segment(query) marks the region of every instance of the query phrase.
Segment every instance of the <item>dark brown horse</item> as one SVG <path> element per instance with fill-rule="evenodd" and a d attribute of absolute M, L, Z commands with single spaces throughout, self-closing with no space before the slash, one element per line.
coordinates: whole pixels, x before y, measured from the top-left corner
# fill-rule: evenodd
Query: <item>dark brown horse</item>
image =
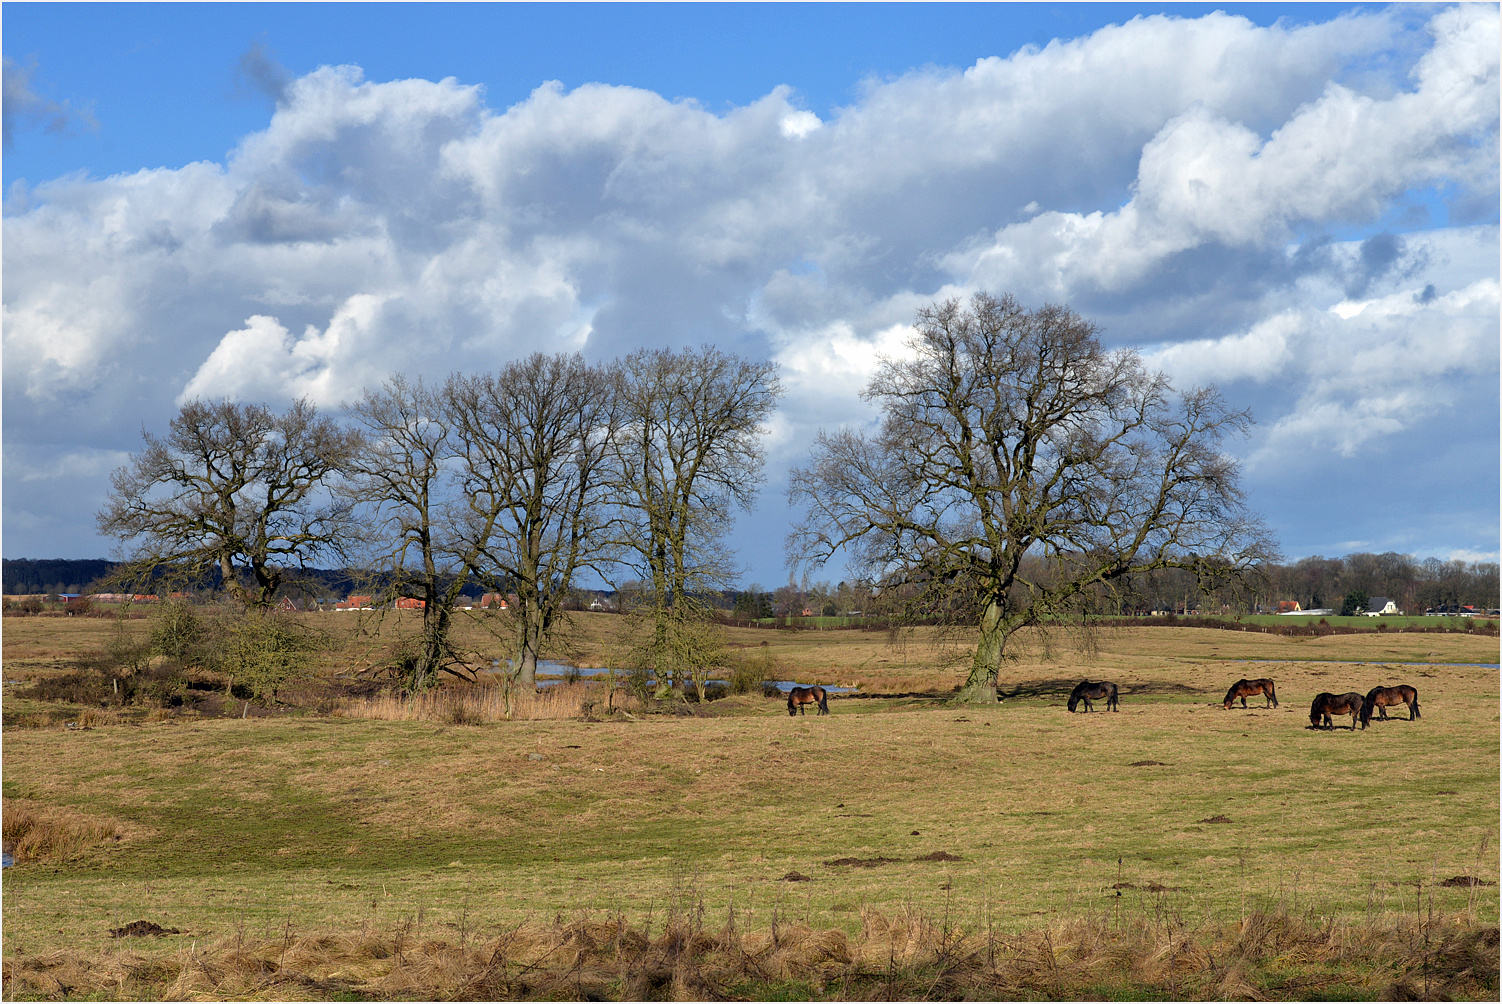
<path fill-rule="evenodd" d="M 1073 690 L 1068 702 L 1068 711 L 1073 713 L 1083 700 L 1086 712 L 1093 711 L 1092 700 L 1105 698 L 1110 711 L 1118 711 L 1118 689 L 1116 684 L 1104 681 L 1093 683 L 1082 680 Z"/>
<path fill-rule="evenodd" d="M 1394 687 L 1376 686 L 1366 696 L 1362 712 L 1363 724 L 1371 720 L 1373 710 L 1380 711 L 1379 719 L 1387 720 L 1386 707 L 1406 704 L 1410 712 L 1409 721 L 1420 717 L 1417 693 L 1414 687 L 1405 684 Z"/>
<path fill-rule="evenodd" d="M 1356 724 L 1361 718 L 1365 700 L 1359 693 L 1352 692 L 1340 695 L 1323 692 L 1316 696 L 1312 704 L 1310 714 L 1311 727 L 1324 727 L 1334 728 L 1333 715 L 1351 714 L 1352 718 L 1351 730 L 1356 731 Z M 1366 721 L 1362 719 L 1362 728 L 1366 729 Z"/>
<path fill-rule="evenodd" d="M 1228 691 L 1223 702 L 1224 709 L 1230 710 L 1236 698 L 1240 698 L 1242 707 L 1247 708 L 1247 697 L 1262 695 L 1266 698 L 1265 707 L 1279 707 L 1273 680 L 1264 678 L 1255 680 L 1242 679 L 1236 682 Z"/>
<path fill-rule="evenodd" d="M 828 715 L 827 695 L 824 687 L 815 685 L 810 687 L 796 686 L 789 690 L 787 704 L 789 716 L 793 716 L 804 712 L 804 706 L 811 704 L 817 705 L 819 715 Z"/>

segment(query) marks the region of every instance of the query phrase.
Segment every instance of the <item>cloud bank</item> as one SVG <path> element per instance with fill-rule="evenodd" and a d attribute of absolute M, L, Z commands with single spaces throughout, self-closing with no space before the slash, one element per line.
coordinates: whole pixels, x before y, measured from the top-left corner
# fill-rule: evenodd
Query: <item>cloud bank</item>
<path fill-rule="evenodd" d="M 787 86 L 721 114 L 629 86 L 543 84 L 512 108 L 489 108 L 480 82 L 366 79 L 355 66 L 326 67 L 292 80 L 257 60 L 243 72 L 275 84 L 276 110 L 223 160 L 98 179 L 70 175 L 9 195 L 4 231 L 5 549 L 8 555 L 101 554 L 89 516 L 107 486 L 96 458 L 136 448 L 140 426 L 161 430 L 178 403 L 193 396 L 283 403 L 300 395 L 334 408 L 393 371 L 429 375 L 488 368 L 533 351 L 579 350 L 603 360 L 642 346 L 708 343 L 781 362 L 787 392 L 773 444 L 774 483 L 818 428 L 871 420 L 858 395 L 878 353 L 898 352 L 917 306 L 975 290 L 1011 291 L 1025 302 L 1065 301 L 1099 322 L 1109 343 L 1139 345 L 1182 385 L 1215 381 L 1262 422 L 1246 450 L 1250 485 L 1293 550 L 1325 539 L 1287 503 L 1304 468 L 1285 458 L 1327 456 L 1347 465 L 1347 496 L 1394 465 L 1393 446 L 1458 435 L 1483 444 L 1492 488 L 1451 485 L 1483 525 L 1423 538 L 1421 507 L 1404 515 L 1415 546 L 1496 551 L 1498 16 L 1494 6 L 1443 8 L 1423 22 L 1393 11 L 1345 13 L 1321 25 L 1258 27 L 1236 16 L 1147 17 L 956 70 L 926 70 L 867 84 L 856 102 L 820 121 Z"/>

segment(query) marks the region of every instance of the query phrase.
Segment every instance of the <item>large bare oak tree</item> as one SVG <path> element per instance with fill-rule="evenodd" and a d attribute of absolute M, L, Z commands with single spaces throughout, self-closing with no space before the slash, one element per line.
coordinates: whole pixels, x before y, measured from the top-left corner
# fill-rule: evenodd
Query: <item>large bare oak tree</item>
<path fill-rule="evenodd" d="M 349 410 L 366 431 L 365 444 L 351 462 L 347 487 L 362 506 L 364 556 L 369 566 L 381 571 L 388 594 L 422 600 L 422 634 L 403 682 L 409 691 L 421 690 L 459 659 L 450 642 L 452 622 L 476 550 L 456 530 L 462 525 L 457 460 L 460 450 L 455 433 L 456 422 L 445 393 L 397 374 L 377 389 L 368 391 Z"/>
<path fill-rule="evenodd" d="M 1148 371 L 1135 351 L 1103 349 L 1093 325 L 1065 306 L 1025 309 L 1013 297 L 978 294 L 966 304 L 952 299 L 920 310 L 907 356 L 884 359 L 863 395 L 882 409 L 881 429 L 872 436 L 850 431 L 819 434 L 808 466 L 791 472 L 789 496 L 806 513 L 789 538 L 789 557 L 814 567 L 843 549 L 874 580 L 908 585 L 931 598 L 946 592 L 979 620 L 979 639 L 964 694 L 970 700 L 993 701 L 1008 638 L 1020 627 L 1059 616 L 1092 590 L 1151 569 L 1184 568 L 1204 577 L 1238 575 L 1276 550 L 1260 520 L 1246 505 L 1236 462 L 1220 449 L 1225 436 L 1246 432 L 1251 415 L 1229 410 L 1214 387 L 1175 393 L 1164 374 Z"/>
<path fill-rule="evenodd" d="M 628 563 L 647 585 L 653 623 L 647 654 L 659 681 L 696 670 L 702 632 L 696 629 L 695 591 L 727 585 L 736 573 L 723 542 L 737 509 L 750 509 L 762 479 L 764 426 L 781 392 L 774 363 L 749 361 L 708 346 L 697 349 L 639 351 L 618 362 L 613 370 L 622 426 L 614 449 L 615 500 L 621 515 L 619 535 Z"/>
<path fill-rule="evenodd" d="M 172 420 L 165 440 L 142 431 L 147 447 L 111 475 L 112 490 L 97 517 L 101 533 L 135 544 L 131 562 L 145 571 L 170 569 L 200 576 L 217 567 L 226 589 L 252 609 L 270 607 L 289 566 L 305 566 L 312 559 L 341 555 L 347 536 L 350 502 L 326 492 L 329 480 L 344 468 L 359 444 L 359 433 L 343 429 L 302 399 L 280 415 L 258 404 L 187 402 Z"/>
<path fill-rule="evenodd" d="M 492 375 L 454 376 L 444 390 L 456 425 L 464 507 L 459 529 L 472 575 L 492 589 L 516 595 L 512 611 L 519 685 L 534 688 L 538 653 L 555 628 L 576 574 L 585 568 L 601 569 L 610 557 L 607 498 L 612 489 L 606 471 L 616 424 L 617 403 L 605 372 L 587 365 L 580 355 L 533 355 Z"/>

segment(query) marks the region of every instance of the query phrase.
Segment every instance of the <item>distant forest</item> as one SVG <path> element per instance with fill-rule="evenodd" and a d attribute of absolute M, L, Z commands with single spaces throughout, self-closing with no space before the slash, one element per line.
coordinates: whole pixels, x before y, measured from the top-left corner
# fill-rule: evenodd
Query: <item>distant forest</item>
<path fill-rule="evenodd" d="M 1289 564 L 1264 566 L 1253 587 L 1254 597 L 1241 596 L 1265 604 L 1297 599 L 1303 607 L 1339 606 L 1344 595 L 1358 591 L 1368 597 L 1386 596 L 1395 600 L 1405 613 L 1416 614 L 1439 604 L 1469 604 L 1490 609 L 1499 605 L 1499 564 L 1434 559 L 1418 560 L 1405 555 L 1356 553 L 1342 558 L 1311 557 Z M 765 592 L 759 584 L 707 598 L 711 604 L 750 617 L 795 615 L 808 608 L 817 613 L 879 612 L 882 604 L 868 588 L 840 582 L 838 589 L 820 582 L 803 587 L 787 586 Z M 90 592 L 118 563 L 100 559 L 3 559 L 3 593 L 12 595 Z M 1131 586 L 1134 602 L 1123 603 L 1121 610 L 1188 609 L 1205 601 L 1188 573 L 1160 573 Z M 380 580 L 349 570 L 303 569 L 299 574 L 315 597 L 341 599 L 355 592 L 374 592 L 382 586 Z M 205 586 L 218 587 L 217 577 Z M 479 586 L 469 591 L 478 597 Z"/>
<path fill-rule="evenodd" d="M 103 582 L 120 563 L 101 559 L 3 559 L 0 563 L 0 587 L 6 595 L 81 593 L 95 591 L 112 591 Z M 307 580 L 319 595 L 342 599 L 354 591 L 373 588 L 369 581 L 360 586 L 358 573 L 347 570 L 330 570 L 311 568 L 297 571 L 298 577 Z M 211 580 L 204 582 L 207 588 L 216 588 L 220 585 L 217 570 Z"/>

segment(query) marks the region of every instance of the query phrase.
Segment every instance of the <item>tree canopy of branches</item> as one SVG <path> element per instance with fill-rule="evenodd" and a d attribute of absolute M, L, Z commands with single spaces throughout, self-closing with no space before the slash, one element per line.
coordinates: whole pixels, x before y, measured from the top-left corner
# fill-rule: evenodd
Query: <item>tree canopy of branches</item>
<path fill-rule="evenodd" d="M 497 375 L 454 376 L 445 390 L 457 425 L 465 507 L 459 529 L 472 574 L 492 589 L 514 592 L 516 603 L 507 615 L 513 624 L 519 684 L 533 688 L 539 649 L 555 628 L 576 572 L 585 568 L 600 569 L 611 553 L 605 525 L 610 516 L 605 503 L 611 486 L 607 473 L 616 426 L 616 400 L 604 371 L 587 366 L 580 355 L 537 355 L 506 365 Z"/>
<path fill-rule="evenodd" d="M 708 346 L 695 350 L 641 350 L 620 361 L 613 370 L 622 426 L 614 449 L 616 499 L 626 560 L 649 586 L 652 621 L 648 657 L 660 681 L 695 670 L 674 652 L 687 653 L 695 646 L 678 645 L 674 639 L 698 637 L 688 624 L 697 617 L 694 592 L 728 585 L 736 573 L 723 542 L 737 508 L 750 508 L 762 479 L 764 423 L 771 414 L 781 393 L 774 363 L 749 361 Z"/>
<path fill-rule="evenodd" d="M 112 489 L 97 517 L 101 532 L 135 544 L 130 565 L 147 573 L 172 569 L 200 577 L 217 567 L 227 590 L 250 608 L 268 608 L 284 582 L 285 568 L 319 558 L 340 557 L 348 535 L 349 501 L 328 494 L 328 480 L 346 466 L 361 438 L 322 416 L 305 400 L 296 401 L 285 413 L 277 414 L 260 405 L 193 401 L 184 404 L 164 440 L 142 431 L 147 447 L 111 475 Z M 241 567 L 249 571 L 249 582 L 240 578 Z"/>
<path fill-rule="evenodd" d="M 368 567 L 381 571 L 387 594 L 422 600 L 422 632 L 403 681 L 410 692 L 422 689 L 457 658 L 449 641 L 455 607 L 465 585 L 473 552 L 456 533 L 458 477 L 454 462 L 458 454 L 453 418 L 445 394 L 396 374 L 377 390 L 369 390 L 348 410 L 365 429 L 365 444 L 350 463 L 348 488 L 367 512 L 363 540 Z"/>
<path fill-rule="evenodd" d="M 1183 567 L 1205 577 L 1239 574 L 1276 551 L 1260 520 L 1245 507 L 1238 466 L 1219 449 L 1226 434 L 1245 432 L 1251 416 L 1229 410 L 1213 387 L 1175 394 L 1162 374 L 1148 371 L 1134 351 L 1103 349 L 1094 326 L 1063 305 L 1026 310 L 1011 297 L 978 294 L 966 305 L 955 299 L 920 309 L 908 357 L 883 359 L 863 396 L 879 405 L 884 416 L 878 433 L 820 432 L 809 465 L 791 472 L 789 496 L 806 513 L 789 538 L 789 557 L 816 566 L 844 548 L 874 581 L 907 586 L 929 602 L 958 600 L 979 620 L 979 639 L 964 694 L 970 700 L 993 701 L 1007 640 L 1018 628 L 1061 615 L 1090 590 L 1153 568 Z M 1029 553 L 1048 554 L 1047 576 L 1030 575 Z"/>

